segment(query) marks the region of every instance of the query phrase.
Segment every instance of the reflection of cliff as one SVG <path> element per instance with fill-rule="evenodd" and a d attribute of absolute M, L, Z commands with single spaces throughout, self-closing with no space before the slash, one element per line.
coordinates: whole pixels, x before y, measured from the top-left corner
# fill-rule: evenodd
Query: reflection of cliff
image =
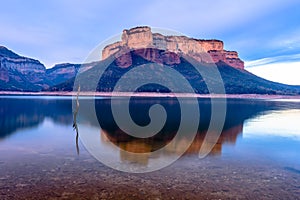
<path fill-rule="evenodd" d="M 239 125 L 232 127 L 226 130 L 223 130 L 217 142 L 214 146 L 211 152 L 211 154 L 221 154 L 222 150 L 222 145 L 227 143 L 230 144 L 234 145 L 236 142 L 237 138 L 241 133 L 242 135 L 243 128 L 243 124 L 239 124 Z M 207 133 L 208 132 L 204 132 L 202 133 L 198 133 L 195 138 L 193 143 L 192 144 L 186 152 L 186 153 L 190 154 L 189 153 L 197 154 L 199 152 L 200 148 L 203 143 L 204 137 Z"/>
<path fill-rule="evenodd" d="M 234 99 L 227 99 L 227 105 L 226 118 L 224 126 L 224 130 L 226 130 L 241 124 L 246 120 L 269 111 L 276 110 L 283 110 L 290 107 L 291 103 L 287 102 L 268 101 L 260 100 Z M 155 104 L 160 104 L 165 108 L 168 117 L 165 125 L 161 131 L 176 132 L 180 121 L 181 120 L 179 102 L 174 98 L 132 98 L 129 106 L 132 119 L 138 124 L 142 126 L 147 125 L 150 121 L 148 113 L 151 106 Z M 109 99 L 100 99 L 95 102 L 96 109 L 98 120 L 102 128 L 111 133 L 120 135 L 118 126 L 116 124 L 112 115 L 111 108 L 111 101 L 117 108 L 119 105 L 120 107 L 127 106 L 122 99 L 115 99 L 112 101 Z M 199 99 L 199 106 L 200 114 L 199 133 L 207 130 L 211 117 L 211 104 L 210 99 Z M 85 108 L 84 101 L 81 105 L 82 114 L 86 116 L 87 120 L 89 120 L 89 113 L 84 113 Z M 160 133 L 160 138 L 171 137 Z M 190 104 L 188 98 L 185 104 Z"/>
<path fill-rule="evenodd" d="M 5 137 L 15 132 L 16 130 L 31 127 L 36 126 L 43 122 L 45 118 L 49 117 L 55 122 L 65 124 L 71 124 L 72 120 L 72 111 L 71 107 L 72 105 L 70 100 L 45 99 L 23 98 L 0 98 L 0 114 L 1 118 L 0 123 L 0 139 Z"/>
<path fill-rule="evenodd" d="M 141 163 L 146 164 L 151 152 L 152 152 L 161 148 L 169 143 L 171 139 L 166 140 L 162 140 L 158 138 L 144 139 L 134 139 L 128 135 L 126 140 L 126 134 L 118 132 L 122 136 L 118 138 L 118 135 L 112 134 L 104 130 L 101 131 L 102 137 L 102 141 L 107 142 L 111 142 L 127 152 L 120 151 L 120 155 L 121 159 L 126 160 L 133 162 L 137 162 Z M 243 124 L 241 124 L 224 131 L 223 130 L 217 142 L 214 146 L 210 153 L 213 155 L 217 154 L 221 154 L 223 144 L 229 143 L 234 145 L 239 135 L 242 134 Z M 204 142 L 204 138 L 209 132 L 206 131 L 202 132 L 198 132 L 194 140 L 187 150 L 186 150 L 185 154 L 195 154 L 199 153 L 200 148 Z M 185 148 L 187 143 L 188 142 L 186 138 L 181 138 L 176 141 L 175 145 L 165 148 L 165 153 L 173 153 L 177 154 L 181 152 L 181 150 Z M 140 153 L 135 155 L 128 154 L 125 152 Z M 170 133 L 166 132 L 165 135 L 173 135 L 176 133 Z"/>
<path fill-rule="evenodd" d="M 159 103 L 165 107 L 168 117 L 166 124 L 159 133 L 152 137 L 143 139 L 133 137 L 121 131 L 115 123 L 110 112 L 110 100 L 102 100 L 96 102 L 98 113 L 98 119 L 101 125 L 102 141 L 109 141 L 116 145 L 120 148 L 128 152 L 139 153 L 144 153 L 139 155 L 134 156 L 123 151 L 120 151 L 120 156 L 122 160 L 126 160 L 132 162 L 137 162 L 141 164 L 147 164 L 150 154 L 147 153 L 160 149 L 170 143 L 175 135 L 179 125 L 180 113 L 178 117 L 179 106 L 177 101 L 173 99 L 155 99 L 150 101 L 137 100 L 133 100 L 130 107 L 134 112 L 131 113 L 133 119 L 137 124 L 144 125 L 150 122 L 147 113 L 150 106 L 156 103 Z M 270 101 L 248 100 L 242 100 L 236 99 L 232 100 L 228 99 L 226 118 L 225 124 L 222 132 L 217 142 L 214 146 L 210 154 L 221 154 L 223 144 L 230 144 L 234 145 L 238 137 L 243 131 L 243 125 L 245 120 L 252 118 L 272 110 L 281 110 L 289 107 L 288 103 Z M 199 153 L 200 148 L 203 144 L 204 139 L 207 133 L 207 130 L 210 118 L 210 99 L 201 100 L 199 105 L 201 113 L 201 120 L 200 120 L 198 132 L 193 142 L 187 150 L 185 154 L 195 154 Z M 164 149 L 164 153 L 169 154 L 179 153 L 185 146 L 188 140 L 184 136 L 177 139 L 174 145 Z M 120 106 L 124 106 L 121 100 L 112 101 Z"/>

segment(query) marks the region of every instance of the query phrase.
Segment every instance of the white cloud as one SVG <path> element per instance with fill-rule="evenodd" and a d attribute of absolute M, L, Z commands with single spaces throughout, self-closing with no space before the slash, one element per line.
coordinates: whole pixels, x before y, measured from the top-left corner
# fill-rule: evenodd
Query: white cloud
<path fill-rule="evenodd" d="M 271 81 L 278 82 L 291 85 L 300 85 L 300 54 L 294 54 L 296 55 L 281 56 L 269 58 L 265 58 L 257 60 L 245 62 L 245 66 L 248 71 L 256 75 Z"/>
<path fill-rule="evenodd" d="M 246 67 L 252 68 L 253 67 L 269 64 L 274 63 L 286 63 L 291 62 L 300 61 L 300 54 L 296 54 L 292 55 L 286 55 L 274 57 L 264 58 L 252 61 L 246 61 L 245 63 Z"/>

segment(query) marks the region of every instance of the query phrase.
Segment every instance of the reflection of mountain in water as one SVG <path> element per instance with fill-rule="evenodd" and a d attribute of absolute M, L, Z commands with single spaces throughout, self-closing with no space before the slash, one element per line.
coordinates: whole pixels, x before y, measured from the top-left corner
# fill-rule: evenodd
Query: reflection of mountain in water
<path fill-rule="evenodd" d="M 19 129 L 37 126 L 39 124 L 43 122 L 46 117 L 51 118 L 55 123 L 70 124 L 72 121 L 72 110 L 71 108 L 72 104 L 71 100 L 61 99 L 53 99 L 31 98 L 0 98 L 0 114 L 1 118 L 0 123 L 0 139 L 12 134 Z"/>
<path fill-rule="evenodd" d="M 130 104 L 130 109 L 133 120 L 140 125 L 147 125 L 150 121 L 148 114 L 150 106 L 158 103 L 164 106 L 167 112 L 168 116 L 166 124 L 160 132 L 151 138 L 143 139 L 135 138 L 126 134 L 120 130 L 113 119 L 111 111 L 111 99 L 99 99 L 95 101 L 98 119 L 105 135 L 109 140 L 121 148 L 131 152 L 147 152 L 154 151 L 163 147 L 171 141 L 177 132 L 180 120 L 180 108 L 176 99 L 166 98 L 154 98 L 150 99 L 138 98 L 133 98 Z M 43 122 L 45 118 L 50 118 L 54 123 L 72 126 L 72 103 L 71 99 L 53 98 L 29 98 L 18 97 L 14 98 L 0 98 L 0 114 L 1 118 L 0 123 L 0 139 L 12 134 L 17 130 L 36 126 Z M 242 133 L 243 125 L 244 121 L 272 110 L 282 110 L 292 108 L 300 107 L 295 103 L 254 100 L 243 100 L 233 99 L 228 101 L 226 119 L 224 129 L 217 143 L 214 147 L 212 153 L 221 153 L 223 143 L 234 143 L 238 135 Z M 210 100 L 205 100 L 201 99 L 199 104 L 201 115 L 198 132 L 193 143 L 187 151 L 187 153 L 197 153 L 202 144 L 210 119 Z M 99 123 L 94 121 L 90 118 L 88 110 L 85 113 L 85 102 L 81 102 L 79 110 L 85 117 L 79 120 L 86 120 L 95 127 Z M 176 154 L 177 148 L 180 148 L 180 144 L 184 144 L 185 138 L 183 137 L 178 140 L 177 146 L 167 150 Z M 124 106 L 124 100 L 115 98 L 112 102 L 118 106 Z M 122 155 L 123 159 L 129 159 Z M 189 101 L 187 98 L 186 102 L 188 105 Z M 90 100 L 81 100 L 84 101 L 92 101 Z"/>
<path fill-rule="evenodd" d="M 152 152 L 161 148 L 168 144 L 174 137 L 179 126 L 180 120 L 180 108 L 177 100 L 173 99 L 152 99 L 151 101 L 143 99 L 134 99 L 131 101 L 130 108 L 132 118 L 138 125 L 147 125 L 150 121 L 148 114 L 150 106 L 158 103 L 164 106 L 168 115 L 167 122 L 161 131 L 152 137 L 143 139 L 134 137 L 127 134 L 118 128 L 110 110 L 111 106 L 111 101 L 108 99 L 104 100 L 96 100 L 97 114 L 102 130 L 102 141 L 109 141 L 126 151 L 136 153 L 144 153 L 138 157 L 127 154 L 123 151 L 120 151 L 121 160 L 122 159 L 134 162 L 141 162 L 146 164 L 150 154 L 146 154 Z M 211 154 L 221 154 L 223 143 L 235 144 L 238 136 L 242 134 L 244 121 L 273 110 L 280 110 L 293 107 L 300 107 L 300 106 L 292 103 L 271 101 L 255 100 L 229 99 L 227 102 L 227 109 L 226 118 L 223 130 L 217 142 L 212 149 Z M 211 118 L 211 106 L 209 98 L 204 100 L 200 100 L 199 106 L 201 114 L 200 115 L 201 117 L 197 134 L 192 144 L 185 153 L 187 154 L 193 154 L 198 153 L 203 142 L 205 136 L 209 133 L 207 129 Z M 180 149 L 184 147 L 187 142 L 186 137 L 181 137 L 176 141 L 176 145 L 167 148 L 165 153 L 177 153 Z M 124 106 L 121 99 L 112 101 L 118 106 Z"/>

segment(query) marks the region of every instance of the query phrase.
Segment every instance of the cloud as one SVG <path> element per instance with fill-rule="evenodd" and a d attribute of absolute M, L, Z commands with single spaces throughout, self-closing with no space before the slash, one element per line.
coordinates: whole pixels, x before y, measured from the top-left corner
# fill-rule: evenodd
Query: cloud
<path fill-rule="evenodd" d="M 245 62 L 245 68 L 250 72 L 256 75 L 271 81 L 287 84 L 292 85 L 300 85 L 300 54 L 294 54 L 296 55 L 276 56 L 278 57 L 265 58 L 252 61 L 249 61 Z"/>
<path fill-rule="evenodd" d="M 281 52 L 293 51 L 294 50 L 299 51 L 300 45 L 300 39 L 299 34 L 300 36 L 300 31 L 299 27 L 294 27 L 295 30 L 282 30 L 282 33 L 270 41 L 270 47 L 273 48 L 280 48 L 281 50 Z"/>
<path fill-rule="evenodd" d="M 245 65 L 248 69 L 250 68 L 259 66 L 272 64 L 279 63 L 289 63 L 293 62 L 300 61 L 300 54 L 296 54 L 292 55 L 286 55 L 273 57 L 265 58 L 260 59 L 252 61 L 247 61 L 246 60 Z"/>

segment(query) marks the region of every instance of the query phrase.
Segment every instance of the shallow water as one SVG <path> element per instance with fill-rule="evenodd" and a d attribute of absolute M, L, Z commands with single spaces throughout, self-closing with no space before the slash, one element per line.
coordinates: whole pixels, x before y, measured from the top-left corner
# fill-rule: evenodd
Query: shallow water
<path fill-rule="evenodd" d="M 140 168 L 147 169 L 157 161 L 167 160 L 178 155 L 186 143 L 186 137 L 176 138 L 176 145 L 165 148 L 174 138 L 181 121 L 180 108 L 176 100 L 164 98 L 146 99 L 136 98 L 131 101 L 130 107 L 132 119 L 141 126 L 146 125 L 150 122 L 148 111 L 151 105 L 160 104 L 164 106 L 168 115 L 166 123 L 162 130 L 156 135 L 150 138 L 140 139 L 125 134 L 116 124 L 111 113 L 111 99 L 97 99 L 95 103 L 97 118 L 96 122 L 83 112 L 84 104 L 80 104 L 78 123 L 80 140 L 79 145 L 79 154 L 77 154 L 75 138 L 77 133 L 73 130 L 72 99 L 64 97 L 7 97 L 1 96 L 0 101 L 1 128 L 0 133 L 0 199 L 144 199 L 237 199 L 298 199 L 300 194 L 300 128 L 299 124 L 300 114 L 300 101 L 287 101 L 231 99 L 227 101 L 227 111 L 223 129 L 220 136 L 208 155 L 204 159 L 199 159 L 199 150 L 203 146 L 206 135 L 211 133 L 207 131 L 210 120 L 210 114 L 211 103 L 209 99 L 199 99 L 200 117 L 199 127 L 194 140 L 183 156 L 169 166 L 152 172 L 140 174 L 121 172 L 106 166 L 95 158 L 95 154 L 87 143 L 86 136 L 96 137 L 95 143 L 100 153 L 104 152 L 112 161 L 116 161 L 120 165 L 132 169 Z M 115 98 L 112 103 L 123 107 L 124 100 Z M 158 154 L 153 157 L 150 153 L 160 149 L 164 149 Z M 135 157 L 125 152 L 139 153 Z M 187 99 L 185 103 L 188 105 L 193 104 Z"/>

